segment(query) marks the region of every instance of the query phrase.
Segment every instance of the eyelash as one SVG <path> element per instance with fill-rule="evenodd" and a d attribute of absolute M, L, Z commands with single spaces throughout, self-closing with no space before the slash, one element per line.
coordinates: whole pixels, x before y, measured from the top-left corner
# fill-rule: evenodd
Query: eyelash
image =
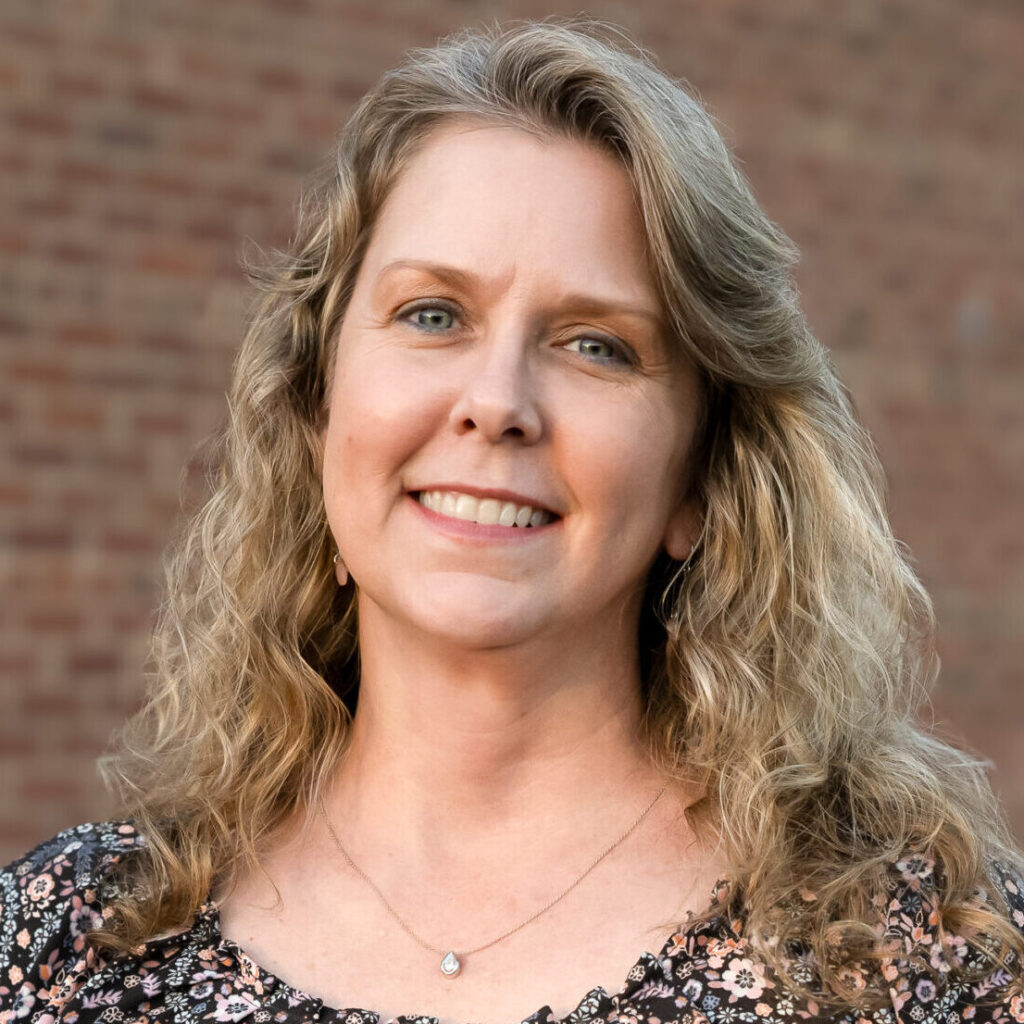
<path fill-rule="evenodd" d="M 576 334 L 566 342 L 566 346 L 575 342 L 594 341 L 608 346 L 616 352 L 616 356 L 588 359 L 587 362 L 596 362 L 600 365 L 611 366 L 616 357 L 629 367 L 635 366 L 638 361 L 631 349 L 618 338 L 598 332 Z M 456 321 L 460 312 L 457 306 L 444 300 L 431 299 L 417 302 L 401 308 L 395 315 L 397 319 L 407 322 L 413 327 L 428 334 L 442 334 L 447 328 L 432 328 L 412 321 L 415 314 L 428 310 L 440 310 L 449 314 Z"/>

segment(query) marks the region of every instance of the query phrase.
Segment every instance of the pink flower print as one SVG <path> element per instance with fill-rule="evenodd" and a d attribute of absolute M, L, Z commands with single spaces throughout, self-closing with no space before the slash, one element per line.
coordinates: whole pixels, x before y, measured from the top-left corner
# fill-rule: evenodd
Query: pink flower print
<path fill-rule="evenodd" d="M 858 991 L 866 989 L 867 981 L 862 970 L 854 967 L 844 967 L 837 971 L 837 979 L 851 990 Z"/>
<path fill-rule="evenodd" d="M 247 955 L 243 953 L 238 956 L 239 977 L 240 982 L 244 985 L 253 988 L 257 994 L 263 994 L 263 985 L 259 973 L 259 969 L 253 960 Z"/>
<path fill-rule="evenodd" d="M 215 995 L 216 1007 L 206 1018 L 220 1022 L 238 1022 L 259 1009 L 259 1004 L 254 998 L 243 992 L 234 992 L 227 995 L 223 995 L 219 993 Z"/>
<path fill-rule="evenodd" d="M 62 1004 L 70 999 L 78 987 L 79 983 L 77 976 L 73 972 L 63 973 L 50 989 L 49 994 L 51 1000 L 58 1003 Z"/>
<path fill-rule="evenodd" d="M 10 1020 L 15 1020 L 28 1017 L 36 1002 L 35 987 L 27 982 L 18 992 L 13 1003 L 11 1005 L 11 1011 Z"/>
<path fill-rule="evenodd" d="M 911 997 L 910 991 L 896 991 L 890 988 L 890 996 L 894 1008 L 898 1014 Z"/>
<path fill-rule="evenodd" d="M 930 1002 L 935 999 L 937 992 L 936 985 L 929 979 L 920 979 L 915 987 L 915 996 L 922 1002 Z"/>
<path fill-rule="evenodd" d="M 640 1018 L 637 1010 L 633 1008 L 623 1007 L 612 1011 L 608 1019 L 610 1024 L 639 1024 Z"/>
<path fill-rule="evenodd" d="M 730 938 L 723 940 L 713 940 L 709 942 L 707 947 L 708 959 L 708 966 L 715 970 L 720 969 L 729 957 L 742 948 L 741 942 Z"/>
<path fill-rule="evenodd" d="M 91 907 L 83 902 L 80 896 L 74 895 L 71 901 L 72 910 L 69 919 L 69 926 L 70 934 L 74 936 L 73 947 L 75 952 L 82 952 L 85 945 L 85 936 L 89 932 L 102 926 L 102 916 Z"/>
<path fill-rule="evenodd" d="M 38 875 L 29 882 L 26 890 L 29 899 L 36 903 L 40 903 L 49 897 L 54 888 L 54 881 L 53 876 L 47 873 Z"/>
<path fill-rule="evenodd" d="M 747 958 L 734 957 L 730 962 L 728 968 L 722 973 L 722 985 L 730 994 L 730 1002 L 734 1002 L 741 997 L 749 999 L 757 999 L 761 997 L 765 988 L 769 986 L 763 974 L 764 967 Z"/>
<path fill-rule="evenodd" d="M 929 877 L 934 873 L 934 860 L 925 856 L 912 856 L 896 861 L 896 867 L 904 881 L 911 882 Z"/>

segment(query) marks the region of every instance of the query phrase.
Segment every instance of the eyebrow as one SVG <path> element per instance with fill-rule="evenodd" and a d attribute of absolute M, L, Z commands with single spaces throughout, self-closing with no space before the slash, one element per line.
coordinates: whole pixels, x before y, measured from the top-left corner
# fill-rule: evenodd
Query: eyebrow
<path fill-rule="evenodd" d="M 645 306 L 640 306 L 624 301 L 579 293 L 568 293 L 560 297 L 559 305 L 572 308 L 585 315 L 598 316 L 625 314 L 649 320 L 658 327 L 663 327 L 664 319 L 660 312 Z M 466 291 L 479 284 L 477 275 L 457 267 L 428 260 L 397 259 L 386 264 L 378 274 L 378 280 L 395 271 L 404 269 L 424 272 L 443 282 Z"/>

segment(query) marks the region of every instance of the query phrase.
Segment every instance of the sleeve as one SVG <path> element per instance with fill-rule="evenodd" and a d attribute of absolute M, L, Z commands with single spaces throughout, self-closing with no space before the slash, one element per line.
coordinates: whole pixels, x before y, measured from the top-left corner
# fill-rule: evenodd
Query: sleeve
<path fill-rule="evenodd" d="M 126 822 L 82 825 L 58 834 L 0 872 L 0 1024 L 30 1016 L 37 1004 L 54 995 L 66 968 L 85 955 L 86 934 L 102 925 L 102 886 L 105 877 L 126 852 L 142 844 L 135 827 Z"/>
<path fill-rule="evenodd" d="M 893 885 L 886 910 L 886 938 L 894 952 L 882 965 L 896 1020 L 908 1024 L 999 1024 L 1024 1021 L 1024 994 L 1014 991 L 1012 983 L 1021 979 L 1021 965 L 1015 956 L 975 982 L 959 976 L 960 970 L 985 969 L 980 955 L 960 936 L 941 929 L 932 859 L 914 854 L 898 861 L 893 868 Z M 1010 921 L 1024 936 L 1024 881 L 1010 865 L 995 863 L 990 866 L 990 878 L 999 893 Z M 976 893 L 978 903 L 1002 911 L 986 892 Z"/>

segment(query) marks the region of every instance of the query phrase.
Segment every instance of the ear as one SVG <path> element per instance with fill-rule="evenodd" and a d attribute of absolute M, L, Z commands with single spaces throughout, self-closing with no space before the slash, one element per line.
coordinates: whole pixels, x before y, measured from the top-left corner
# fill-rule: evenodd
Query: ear
<path fill-rule="evenodd" d="M 696 503 L 688 500 L 683 502 L 672 515 L 667 524 L 663 543 L 667 554 L 676 561 L 685 562 L 699 538 L 701 525 L 699 509 Z"/>

